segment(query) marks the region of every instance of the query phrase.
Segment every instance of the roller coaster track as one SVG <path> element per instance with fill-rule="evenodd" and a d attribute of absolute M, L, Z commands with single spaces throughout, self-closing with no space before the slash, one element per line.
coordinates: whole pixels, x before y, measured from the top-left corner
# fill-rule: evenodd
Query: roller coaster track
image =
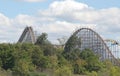
<path fill-rule="evenodd" d="M 66 45 L 70 42 L 69 41 L 73 40 L 71 38 L 75 36 L 76 38 L 77 36 L 77 40 L 74 42 L 77 44 L 73 44 L 76 46 L 73 48 L 77 48 L 81 50 L 87 49 L 91 49 L 94 53 L 100 56 L 100 60 L 102 61 L 106 60 L 110 60 L 114 65 L 120 66 L 120 62 L 114 55 L 111 51 L 109 46 L 107 46 L 106 42 L 111 42 L 113 44 L 118 44 L 118 42 L 117 41 L 108 39 L 104 40 L 102 38 L 100 35 L 91 29 L 89 28 L 82 28 L 78 30 L 73 33 L 66 43 L 64 50 L 66 51 L 66 48 L 68 48 L 68 45 Z"/>
<path fill-rule="evenodd" d="M 120 46 L 120 45 L 117 41 L 110 39 L 103 40 L 101 36 L 97 33 L 91 29 L 89 28 L 83 28 L 79 29 L 73 33 L 66 43 L 65 47 L 64 48 L 65 52 L 66 50 L 66 46 L 68 49 L 68 47 L 67 43 L 72 40 L 70 39 L 75 36 L 76 38 L 77 36 L 77 41 L 76 39 L 74 43 L 75 43 L 77 44 L 72 44 L 76 46 L 73 48 L 77 48 L 81 50 L 87 49 L 91 49 L 93 52 L 99 56 L 100 56 L 100 60 L 102 61 L 110 59 L 109 60 L 115 65 L 120 66 L 120 61 L 116 58 L 116 54 L 113 53 L 113 51 L 115 51 L 119 52 L 116 48 L 116 46 Z M 26 27 L 23 32 L 21 36 L 18 41 L 18 42 L 22 43 L 26 42 L 33 43 L 33 45 L 36 41 L 35 35 L 33 30 L 32 27 Z M 111 43 L 110 44 L 108 47 L 107 43 Z"/>
<path fill-rule="evenodd" d="M 32 27 L 26 27 L 23 32 L 21 36 L 18 41 L 20 43 L 28 42 L 29 43 L 33 43 L 34 44 L 36 40 L 35 37 L 34 31 L 33 31 Z"/>

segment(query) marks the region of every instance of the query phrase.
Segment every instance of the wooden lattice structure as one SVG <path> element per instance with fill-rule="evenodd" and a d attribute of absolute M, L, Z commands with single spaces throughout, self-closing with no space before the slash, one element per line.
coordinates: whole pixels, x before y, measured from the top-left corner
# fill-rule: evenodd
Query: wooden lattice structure
<path fill-rule="evenodd" d="M 73 40 L 76 41 L 72 44 L 76 47 L 72 47 L 75 48 L 82 50 L 86 49 L 90 49 L 97 55 L 98 55 L 101 61 L 108 60 L 109 60 L 115 65 L 116 65 L 120 66 L 120 62 L 116 58 L 111 52 L 111 51 L 105 42 L 98 33 L 97 33 L 91 29 L 89 28 L 82 28 L 73 33 L 66 43 L 65 48 L 64 48 L 66 52 L 66 48 L 69 48 L 68 44 L 70 40 L 71 41 L 73 37 L 77 37 L 77 40 Z"/>

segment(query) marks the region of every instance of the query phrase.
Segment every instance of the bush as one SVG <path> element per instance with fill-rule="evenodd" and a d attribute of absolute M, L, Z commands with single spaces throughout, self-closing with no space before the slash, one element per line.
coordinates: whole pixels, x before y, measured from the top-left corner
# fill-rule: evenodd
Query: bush
<path fill-rule="evenodd" d="M 47 76 L 47 75 L 43 73 L 32 72 L 28 74 L 30 75 L 28 76 Z"/>
<path fill-rule="evenodd" d="M 54 76 L 72 76 L 72 72 L 70 68 L 71 67 L 63 66 L 62 67 L 58 67 L 55 71 Z"/>
<path fill-rule="evenodd" d="M 97 72 L 93 71 L 91 72 L 85 73 L 89 76 L 98 76 Z"/>

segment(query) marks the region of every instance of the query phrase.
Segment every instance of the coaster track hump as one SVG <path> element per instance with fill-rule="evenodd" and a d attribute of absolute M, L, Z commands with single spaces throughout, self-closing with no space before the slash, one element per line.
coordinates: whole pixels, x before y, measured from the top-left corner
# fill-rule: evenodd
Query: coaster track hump
<path fill-rule="evenodd" d="M 35 41 L 36 41 L 34 32 L 32 27 L 26 27 L 23 32 L 21 36 L 18 41 L 20 43 L 28 42 L 29 43 L 33 43 L 34 45 Z"/>
<path fill-rule="evenodd" d="M 65 50 L 67 49 L 65 48 L 68 48 L 68 45 L 69 41 L 73 40 L 71 38 L 75 36 L 75 38 L 76 36 L 78 40 L 75 41 L 73 45 L 75 45 L 74 49 L 75 48 L 77 48 L 81 50 L 88 49 L 92 50 L 94 53 L 100 56 L 100 60 L 102 61 L 106 60 L 110 60 L 114 65 L 120 66 L 120 63 L 116 57 L 115 59 L 115 57 L 111 52 L 111 51 L 105 42 L 100 35 L 91 29 L 89 28 L 81 28 L 79 29 L 72 34 L 66 43 L 64 49 L 64 51 L 69 52 Z M 108 41 L 110 40 L 105 40 Z"/>

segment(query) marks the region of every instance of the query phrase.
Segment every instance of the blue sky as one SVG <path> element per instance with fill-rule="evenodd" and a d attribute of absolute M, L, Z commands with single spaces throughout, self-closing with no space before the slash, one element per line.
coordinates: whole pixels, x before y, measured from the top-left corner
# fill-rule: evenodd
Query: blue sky
<path fill-rule="evenodd" d="M 97 9 L 105 8 L 116 7 L 120 7 L 120 3 L 119 5 L 120 1 L 120 0 L 78 0 L 76 1 L 82 2 L 88 4 L 88 5 L 96 8 Z"/>
<path fill-rule="evenodd" d="M 0 0 L 0 12 L 4 13 L 5 15 L 11 18 L 13 18 L 19 14 L 27 14 L 31 15 L 36 13 L 36 11 L 38 11 L 40 9 L 44 9 L 48 8 L 51 3 L 54 2 L 55 0 L 48 0 L 41 2 L 23 2 L 25 1 L 21 2 L 23 1 L 13 0 Z M 76 0 L 76 1 L 84 3 L 97 9 L 107 8 L 114 7 L 120 7 L 120 0 Z M 61 0 L 57 0 L 56 1 L 60 1 Z"/>
<path fill-rule="evenodd" d="M 68 36 L 68 37 L 77 29 L 81 27 L 90 27 L 99 33 L 104 39 L 108 38 L 118 40 L 120 40 L 120 37 L 118 36 L 120 27 L 120 4 L 120 0 L 0 0 L 0 42 L 17 42 L 23 30 L 26 26 L 30 26 L 34 27 L 34 29 L 40 33 L 44 32 L 48 33 L 49 37 L 49 40 L 53 43 L 58 43 L 57 39 L 62 37 L 64 36 Z"/>
<path fill-rule="evenodd" d="M 0 0 L 0 12 L 4 13 L 5 15 L 11 18 L 12 18 L 18 15 L 19 14 L 29 14 L 30 15 L 35 14 L 36 11 L 40 9 L 44 9 L 48 7 L 51 1 L 49 0 L 50 1 L 40 2 L 25 2 L 19 1 L 15 0 L 17 1 L 13 0 Z"/>

